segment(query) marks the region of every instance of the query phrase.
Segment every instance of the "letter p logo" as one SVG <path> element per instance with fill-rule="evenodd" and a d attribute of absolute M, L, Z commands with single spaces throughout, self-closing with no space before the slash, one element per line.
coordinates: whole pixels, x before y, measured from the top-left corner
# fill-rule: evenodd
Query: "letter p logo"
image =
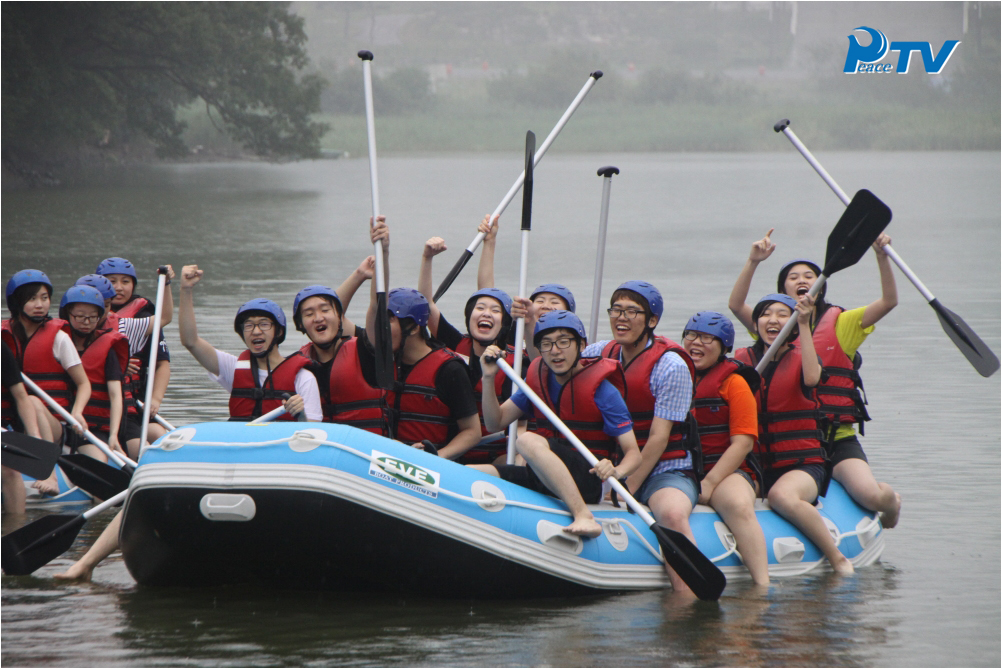
<path fill-rule="evenodd" d="M 848 35 L 849 47 L 843 71 L 845 73 L 856 73 L 860 62 L 867 63 L 874 63 L 882 59 L 888 51 L 888 41 L 882 32 L 862 25 L 854 30 L 859 31 L 865 31 L 872 37 L 869 44 L 864 46 L 859 43 L 855 35 Z"/>

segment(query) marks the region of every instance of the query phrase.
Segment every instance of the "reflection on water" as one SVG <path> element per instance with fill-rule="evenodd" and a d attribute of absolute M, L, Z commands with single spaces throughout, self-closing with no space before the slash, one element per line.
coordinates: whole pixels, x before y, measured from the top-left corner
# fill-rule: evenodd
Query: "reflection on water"
<path fill-rule="evenodd" d="M 764 593 L 743 582 L 730 584 L 719 604 L 681 600 L 668 590 L 570 601 L 462 602 L 267 591 L 246 587 L 204 590 L 136 588 L 119 555 L 97 568 L 94 585 L 60 584 L 50 578 L 86 550 L 108 519 L 89 521 L 72 550 L 31 577 L 2 577 L 2 663 L 6 665 L 73 666 L 249 665 L 458 666 L 765 666 L 1000 665 L 1000 378 L 980 379 L 941 330 L 934 313 L 899 273 L 900 303 L 861 348 L 871 416 L 863 442 L 878 477 L 891 483 L 905 498 L 901 524 L 888 534 L 883 561 L 847 580 L 824 573 L 777 582 Z M 2 276 L 27 266 L 44 269 L 61 291 L 109 254 L 127 256 L 143 270 L 139 292 L 151 294 L 155 265 L 198 263 L 207 273 L 194 294 L 200 335 L 235 354 L 241 350 L 231 322 L 237 306 L 252 297 L 269 297 L 290 311 L 294 292 L 313 282 L 337 286 L 369 251 L 366 234 L 370 197 L 365 160 L 271 165 L 199 165 L 141 169 L 90 187 L 4 195 Z M 595 169 L 612 163 L 622 170 L 612 189 L 604 291 L 631 277 L 658 284 L 667 300 L 661 333 L 675 337 L 696 309 L 726 310 L 727 295 L 750 244 L 772 226 L 779 249 L 753 282 L 753 296 L 773 291 L 775 272 L 787 257 L 819 256 L 842 207 L 798 155 L 743 154 L 548 156 L 536 172 L 529 284 L 558 280 L 572 287 L 579 305 L 589 305 L 601 188 Z M 966 320 L 996 352 L 1000 349 L 999 154 L 883 153 L 818 156 L 848 192 L 867 186 L 892 207 L 894 247 L 944 303 Z M 380 161 L 383 207 L 392 224 L 392 285 L 415 284 L 423 240 L 438 233 L 451 245 L 435 269 L 439 280 L 523 167 L 520 155 L 387 158 Z M 227 397 L 180 346 L 174 325 L 166 333 L 174 357 L 164 415 L 176 425 L 225 417 Z M 878 295 L 876 266 L 870 256 L 832 279 L 830 298 L 848 308 L 869 303 Z M 502 220 L 496 270 L 498 286 L 514 291 L 519 253 L 517 201 Z M 440 303 L 445 314 L 457 322 L 476 278 L 471 265 Z M 349 317 L 362 320 L 367 290 L 348 309 Z M 282 349 L 288 354 L 307 340 L 292 331 Z M 23 520 L 3 517 L 4 534 Z"/>

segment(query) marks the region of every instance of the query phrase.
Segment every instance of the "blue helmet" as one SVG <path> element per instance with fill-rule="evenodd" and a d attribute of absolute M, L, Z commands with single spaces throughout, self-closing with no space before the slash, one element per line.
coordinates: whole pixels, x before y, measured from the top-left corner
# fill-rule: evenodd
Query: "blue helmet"
<path fill-rule="evenodd" d="M 530 301 L 534 300 L 536 296 L 542 293 L 552 293 L 557 295 L 563 299 L 567 304 L 569 312 L 575 312 L 576 304 L 573 295 L 569 289 L 561 284 L 551 283 L 539 285 L 531 294 Z"/>
<path fill-rule="evenodd" d="M 725 352 L 731 351 L 734 343 L 735 331 L 732 322 L 721 313 L 713 311 L 703 311 L 695 314 L 690 318 L 683 332 L 692 331 L 714 335 L 721 340 Z"/>
<path fill-rule="evenodd" d="M 785 282 L 790 269 L 797 264 L 804 264 L 809 266 L 814 272 L 817 277 L 821 277 L 821 267 L 816 263 L 810 259 L 798 258 L 790 261 L 783 265 L 778 275 L 777 282 L 777 292 L 781 293 L 785 293 Z M 827 283 L 820 290 L 818 297 L 819 302 L 824 299 L 827 289 Z"/>
<path fill-rule="evenodd" d="M 327 297 L 333 300 L 334 307 L 340 318 L 343 314 L 343 306 L 338 296 L 334 290 L 326 286 L 320 285 L 311 285 L 299 291 L 294 299 L 293 308 L 293 318 L 296 329 L 301 332 L 305 332 L 299 312 L 299 307 L 301 303 L 308 298 L 316 296 L 323 297 Z"/>
<path fill-rule="evenodd" d="M 104 314 L 105 310 L 105 299 L 98 289 L 89 285 L 74 285 L 67 290 L 60 301 L 59 313 L 61 318 L 65 319 L 68 311 L 68 305 L 78 303 L 90 304 L 99 308 L 99 316 Z"/>
<path fill-rule="evenodd" d="M 399 319 L 412 318 L 419 327 L 427 326 L 430 314 L 430 308 L 427 298 L 418 291 L 412 288 L 399 287 L 390 290 L 387 296 L 387 310 Z"/>
<path fill-rule="evenodd" d="M 797 302 L 791 297 L 783 293 L 772 293 L 764 296 L 757 302 L 753 310 L 752 318 L 756 321 L 768 305 L 777 302 L 784 304 L 789 307 L 791 311 L 795 310 Z"/>
<path fill-rule="evenodd" d="M 124 274 L 132 277 L 135 284 L 139 283 L 135 268 L 131 262 L 123 258 L 117 257 L 104 259 L 97 267 L 94 272 L 103 276 L 110 274 Z"/>
<path fill-rule="evenodd" d="M 587 337 L 585 329 L 581 321 L 574 313 L 564 310 L 558 310 L 544 313 L 536 323 L 534 330 L 533 339 L 534 346 L 538 348 L 540 340 L 545 333 L 551 330 L 558 329 L 568 329 L 574 331 L 581 341 L 586 341 Z"/>
<path fill-rule="evenodd" d="M 644 298 L 647 302 L 650 308 L 651 314 L 660 320 L 663 313 L 664 303 L 662 296 L 656 287 L 649 283 L 642 281 L 632 280 L 623 283 L 615 290 L 628 290 L 636 293 Z"/>
<path fill-rule="evenodd" d="M 286 330 L 286 320 L 284 312 L 278 304 L 271 300 L 259 298 L 248 301 L 238 308 L 234 323 L 234 331 L 243 338 L 243 322 L 250 316 L 255 314 L 268 316 L 281 328 L 281 332 L 275 334 L 274 345 L 280 344 L 285 340 Z"/>
<path fill-rule="evenodd" d="M 111 282 L 105 276 L 98 274 L 89 274 L 79 278 L 74 285 L 80 286 L 83 285 L 91 286 L 97 289 L 106 300 L 115 298 L 116 292 Z"/>
<path fill-rule="evenodd" d="M 53 289 L 51 282 L 43 271 L 32 269 L 26 269 L 15 273 L 7 282 L 5 292 L 5 297 L 8 308 L 12 315 L 20 313 L 22 304 L 12 304 L 12 297 L 16 290 L 21 287 L 29 284 L 38 283 L 47 286 L 50 297 Z"/>

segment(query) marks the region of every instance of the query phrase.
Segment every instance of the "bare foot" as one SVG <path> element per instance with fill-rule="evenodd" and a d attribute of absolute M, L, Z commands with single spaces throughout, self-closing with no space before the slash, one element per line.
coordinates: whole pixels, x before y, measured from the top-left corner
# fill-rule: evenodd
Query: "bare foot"
<path fill-rule="evenodd" d="M 91 581 L 93 569 L 89 568 L 83 566 L 81 560 L 73 564 L 67 571 L 53 575 L 53 577 L 60 580 L 66 580 Z"/>
<path fill-rule="evenodd" d="M 850 575 L 854 574 L 854 568 L 850 560 L 843 556 L 839 556 L 841 558 L 831 562 L 831 565 L 835 573 L 841 575 Z"/>
<path fill-rule="evenodd" d="M 570 534 L 587 538 L 594 538 L 600 536 L 603 531 L 601 525 L 592 518 L 580 518 L 575 520 L 570 525 L 563 528 L 564 532 Z"/>
<path fill-rule="evenodd" d="M 901 506 L 901 495 L 895 492 L 895 500 L 893 508 L 891 510 L 885 511 L 881 514 L 881 522 L 884 528 L 889 529 L 895 527 L 898 522 Z"/>
<path fill-rule="evenodd" d="M 44 480 L 38 480 L 33 483 L 32 487 L 44 495 L 54 496 L 59 494 L 59 487 L 56 473 L 54 470 L 51 476 Z"/>

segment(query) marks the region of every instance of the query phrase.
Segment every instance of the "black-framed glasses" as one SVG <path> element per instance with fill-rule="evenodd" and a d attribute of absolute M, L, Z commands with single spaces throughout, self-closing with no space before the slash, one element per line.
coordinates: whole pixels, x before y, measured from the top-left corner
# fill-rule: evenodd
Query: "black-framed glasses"
<path fill-rule="evenodd" d="M 245 321 L 242 327 L 244 333 L 251 333 L 257 327 L 262 333 L 270 331 L 273 327 L 273 323 L 269 320 L 255 322 Z"/>
<path fill-rule="evenodd" d="M 625 315 L 627 319 L 633 320 L 639 315 L 644 313 L 644 311 L 639 309 L 631 308 L 622 309 L 617 307 L 613 307 L 606 310 L 608 314 L 611 318 L 618 318 L 623 315 Z"/>
<path fill-rule="evenodd" d="M 85 324 L 96 322 L 100 319 L 100 315 L 94 316 L 86 316 L 73 313 L 68 314 L 72 320 Z"/>
<path fill-rule="evenodd" d="M 717 337 L 712 334 L 693 331 L 687 331 L 683 334 L 683 338 L 688 341 L 694 341 L 698 338 L 700 342 L 707 345 L 712 343 Z"/>
<path fill-rule="evenodd" d="M 539 349 L 542 352 L 549 352 L 556 346 L 557 349 L 562 350 L 568 349 L 575 340 L 570 337 L 562 337 L 555 340 L 544 340 L 540 342 Z"/>

